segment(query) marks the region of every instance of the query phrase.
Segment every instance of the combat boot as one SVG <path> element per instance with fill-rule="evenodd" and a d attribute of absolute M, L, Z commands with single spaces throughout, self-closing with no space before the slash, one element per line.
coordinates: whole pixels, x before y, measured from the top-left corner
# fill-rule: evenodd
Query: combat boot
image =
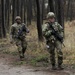
<path fill-rule="evenodd" d="M 63 70 L 64 68 L 60 65 L 58 65 L 58 70 Z"/>
<path fill-rule="evenodd" d="M 20 60 L 23 61 L 24 60 L 24 56 L 20 56 Z"/>
<path fill-rule="evenodd" d="M 52 65 L 52 70 L 57 70 L 56 66 L 54 65 Z"/>

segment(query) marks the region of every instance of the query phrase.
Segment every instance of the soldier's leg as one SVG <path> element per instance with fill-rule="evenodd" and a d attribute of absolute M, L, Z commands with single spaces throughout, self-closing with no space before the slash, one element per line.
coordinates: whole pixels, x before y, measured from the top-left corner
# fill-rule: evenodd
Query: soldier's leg
<path fill-rule="evenodd" d="M 55 48 L 54 44 L 50 42 L 49 45 L 48 51 L 50 54 L 50 59 L 52 67 L 52 69 L 55 69 L 55 65 L 56 61 L 55 60 Z"/>
<path fill-rule="evenodd" d="M 23 56 L 26 51 L 27 47 L 27 43 L 26 39 L 23 39 L 22 44 L 22 50 Z"/>
<path fill-rule="evenodd" d="M 62 43 L 58 41 L 56 43 L 57 54 L 58 56 L 58 67 L 62 69 L 61 64 L 62 66 L 63 61 L 63 57 L 62 48 Z"/>
<path fill-rule="evenodd" d="M 22 41 L 21 40 L 17 40 L 16 45 L 17 45 L 20 58 L 23 58 L 22 47 Z"/>

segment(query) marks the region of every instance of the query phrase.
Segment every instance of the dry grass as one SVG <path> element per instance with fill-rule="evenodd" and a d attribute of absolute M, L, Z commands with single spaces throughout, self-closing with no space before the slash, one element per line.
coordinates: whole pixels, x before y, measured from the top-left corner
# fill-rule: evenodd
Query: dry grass
<path fill-rule="evenodd" d="M 29 26 L 30 32 L 27 37 L 28 45 L 27 53 L 30 55 L 35 56 L 39 55 L 41 52 L 41 55 L 43 51 L 45 53 L 44 47 L 45 49 L 44 45 L 45 47 L 45 43 L 43 41 L 42 43 L 38 41 L 38 37 L 36 25 L 33 21 L 33 25 Z"/>
<path fill-rule="evenodd" d="M 66 47 L 64 49 L 63 47 L 64 59 L 64 63 L 67 64 L 75 64 L 75 21 L 71 21 L 73 22 L 67 22 L 65 25 L 65 41 L 64 42 Z"/>

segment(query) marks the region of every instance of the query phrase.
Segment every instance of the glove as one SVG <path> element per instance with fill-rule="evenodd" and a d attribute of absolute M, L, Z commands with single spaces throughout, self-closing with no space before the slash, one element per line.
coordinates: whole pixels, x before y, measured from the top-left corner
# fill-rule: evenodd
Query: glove
<path fill-rule="evenodd" d="M 46 31 L 45 37 L 49 38 L 51 34 L 52 31 L 50 29 L 47 33 Z"/>
<path fill-rule="evenodd" d="M 13 41 L 10 41 L 10 44 L 13 44 Z"/>
<path fill-rule="evenodd" d="M 58 32 L 53 30 L 51 33 L 53 35 L 54 35 Z"/>
<path fill-rule="evenodd" d="M 29 33 L 30 32 L 29 29 L 26 29 L 26 32 Z"/>

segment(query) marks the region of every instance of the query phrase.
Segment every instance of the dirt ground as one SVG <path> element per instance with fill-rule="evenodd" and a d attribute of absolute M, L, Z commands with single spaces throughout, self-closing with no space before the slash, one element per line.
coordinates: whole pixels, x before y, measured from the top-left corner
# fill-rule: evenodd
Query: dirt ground
<path fill-rule="evenodd" d="M 20 61 L 19 58 L 17 49 L 13 44 L 12 46 L 9 42 L 9 41 L 8 37 L 7 39 L 1 39 L 0 42 L 0 75 L 75 75 L 75 21 L 71 22 L 67 22 L 65 25 L 65 36 L 66 34 L 65 38 L 65 42 L 64 43 L 66 47 L 64 48 L 63 46 L 64 60 L 64 65 L 65 69 L 62 71 L 60 71 L 56 70 L 58 71 L 53 71 L 52 72 L 51 67 L 48 63 L 47 66 L 45 66 L 46 64 L 43 66 L 39 66 L 33 67 L 32 64 L 31 66 L 29 62 L 31 62 L 30 60 L 31 58 L 29 57 L 33 56 L 33 58 L 32 59 L 36 57 L 36 58 L 42 54 L 43 55 L 45 55 L 44 58 L 47 54 L 48 56 L 47 50 L 46 52 L 44 47 L 43 49 L 44 46 L 42 46 L 40 47 L 37 42 L 38 42 L 37 38 L 36 34 L 37 36 L 37 30 L 34 29 L 36 28 L 32 26 L 32 29 L 30 26 L 31 33 L 26 37 L 28 38 L 27 41 L 29 42 L 28 45 L 28 49 L 27 49 L 25 61 Z M 32 61 L 33 64 L 35 64 L 35 61 Z"/>
<path fill-rule="evenodd" d="M 4 55 L 6 54 L 0 54 L 0 75 L 75 75 L 75 70 L 74 73 L 72 69 L 72 71 L 70 70 L 65 69 L 62 71 L 53 71 L 49 69 L 51 68 L 47 67 L 46 68 L 44 67 L 36 67 L 36 68 L 26 65 L 22 65 L 18 66 L 12 65 L 13 60 L 14 61 L 19 62 L 19 58 L 18 60 L 16 56 L 16 58 L 13 56 L 9 56 L 8 54 Z M 14 60 L 14 58 L 15 58 L 15 59 Z"/>

